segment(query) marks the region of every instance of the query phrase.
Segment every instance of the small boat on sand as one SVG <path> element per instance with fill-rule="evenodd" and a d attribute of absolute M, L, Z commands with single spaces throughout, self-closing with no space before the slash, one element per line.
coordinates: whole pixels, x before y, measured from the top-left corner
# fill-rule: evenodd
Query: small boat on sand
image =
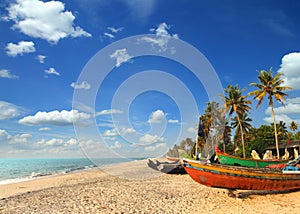
<path fill-rule="evenodd" d="M 289 161 L 287 160 L 271 160 L 256 159 L 242 158 L 230 155 L 220 151 L 221 150 L 216 149 L 216 154 L 218 157 L 220 163 L 222 164 L 234 166 L 255 167 L 253 168 L 263 168 L 272 165 L 285 164 Z"/>
<path fill-rule="evenodd" d="M 276 168 L 254 168 L 235 166 L 216 164 L 205 163 L 186 159 L 183 159 L 184 167 L 187 172 L 192 179 L 197 182 L 206 186 L 230 189 L 255 190 L 289 190 L 300 189 L 300 168 L 298 171 L 296 166 L 294 171 L 284 170 Z"/>
<path fill-rule="evenodd" d="M 174 162 L 164 161 L 164 162 L 154 159 L 148 159 L 147 164 L 150 168 L 154 169 L 167 174 L 186 174 L 186 172 L 185 170 L 179 161 L 172 161 Z"/>

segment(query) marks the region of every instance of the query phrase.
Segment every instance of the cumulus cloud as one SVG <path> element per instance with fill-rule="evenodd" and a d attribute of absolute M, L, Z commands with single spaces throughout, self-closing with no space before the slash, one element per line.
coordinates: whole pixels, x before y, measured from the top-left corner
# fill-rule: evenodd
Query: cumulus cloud
<path fill-rule="evenodd" d="M 47 74 L 60 76 L 60 73 L 56 71 L 53 67 L 48 68 L 50 69 L 43 71 Z"/>
<path fill-rule="evenodd" d="M 159 153 L 166 153 L 164 152 L 168 151 L 169 147 L 164 143 L 158 143 L 152 146 L 149 146 L 145 147 L 144 151 L 145 150 L 147 152 L 153 152 L 156 151 L 154 152 L 162 151 Z"/>
<path fill-rule="evenodd" d="M 159 25 L 156 29 L 150 29 L 150 31 L 155 32 L 156 38 L 146 36 L 141 38 L 140 41 L 144 41 L 149 43 L 153 46 L 151 47 L 158 47 L 158 50 L 161 52 L 168 50 L 168 43 L 170 39 L 170 38 L 174 38 L 179 39 L 178 34 L 170 34 L 169 32 L 170 26 L 164 22 L 160 24 Z M 172 54 L 176 53 L 176 50 L 173 48 L 175 47 L 171 47 L 169 48 Z"/>
<path fill-rule="evenodd" d="M 23 55 L 25 53 L 30 53 L 35 52 L 35 50 L 34 43 L 31 41 L 21 41 L 17 43 L 19 44 L 9 43 L 7 44 L 6 48 L 6 52 L 8 56 L 10 56 L 14 57 L 18 55 Z"/>
<path fill-rule="evenodd" d="M 110 130 L 106 130 L 103 134 L 104 137 L 114 137 L 120 135 L 124 135 L 131 134 L 137 132 L 132 128 L 123 128 L 125 127 L 122 128 L 119 130 L 116 128 Z"/>
<path fill-rule="evenodd" d="M 152 112 L 148 121 L 148 123 L 160 123 L 164 121 L 165 119 L 165 113 L 161 110 L 157 110 L 153 112 Z"/>
<path fill-rule="evenodd" d="M 122 110 L 114 109 L 110 109 L 106 110 L 103 110 L 99 112 L 98 112 L 94 115 L 98 116 L 105 115 L 117 114 L 121 114 L 124 112 Z"/>
<path fill-rule="evenodd" d="M 103 134 L 103 136 L 108 137 L 112 137 L 120 135 L 119 134 L 117 130 L 116 129 L 112 129 L 110 130 L 106 130 Z"/>
<path fill-rule="evenodd" d="M 45 62 L 46 56 L 42 55 L 39 55 L 35 58 L 42 64 Z"/>
<path fill-rule="evenodd" d="M 20 109 L 19 107 L 15 105 L 4 101 L 0 101 L 0 120 L 5 120 L 10 119 L 16 117 L 20 115 Z"/>
<path fill-rule="evenodd" d="M 0 78 L 15 79 L 19 78 L 17 75 L 11 74 L 9 70 L 3 69 L 1 69 L 0 72 Z"/>
<path fill-rule="evenodd" d="M 11 138 L 11 134 L 10 136 L 6 130 L 4 130 L 0 129 L 0 143 L 2 141 L 6 141 L 10 139 Z"/>
<path fill-rule="evenodd" d="M 283 55 L 281 66 L 280 64 L 280 69 L 277 71 L 284 74 L 284 85 L 286 85 L 292 87 L 293 87 L 294 90 L 300 89 L 300 77 L 299 73 L 300 69 L 300 52 L 293 52 L 295 53 L 290 53 L 284 56 Z"/>
<path fill-rule="evenodd" d="M 113 149 L 118 149 L 122 147 L 121 143 L 119 141 L 115 141 L 114 145 L 111 145 L 110 148 Z"/>
<path fill-rule="evenodd" d="M 44 39 L 51 43 L 57 43 L 61 39 L 68 37 L 91 37 L 91 34 L 85 31 L 78 26 L 74 25 L 75 16 L 73 15 L 71 11 L 65 11 L 65 6 L 63 2 L 57 1 L 50 1 L 46 2 L 38 0 L 16 0 L 16 2 L 11 4 L 7 9 L 8 13 L 6 19 L 14 22 L 13 29 L 18 30 L 23 33 L 31 37 Z"/>
<path fill-rule="evenodd" d="M 79 125 L 88 125 L 87 120 L 92 117 L 90 116 L 92 115 L 82 112 L 78 112 L 77 110 L 73 110 L 67 111 L 68 110 L 64 110 L 60 111 L 42 112 L 38 112 L 33 116 L 28 116 L 23 118 L 19 120 L 19 124 L 31 126 L 40 125 L 49 125 L 62 126 L 66 126 L 73 125 L 73 123 L 75 123 Z"/>
<path fill-rule="evenodd" d="M 40 148 L 51 147 L 61 147 L 65 148 L 68 147 L 72 147 L 76 145 L 78 145 L 78 141 L 76 139 L 72 138 L 71 138 L 67 140 L 59 138 L 54 138 L 50 139 L 41 139 L 34 144 Z"/>
<path fill-rule="evenodd" d="M 123 49 L 119 49 L 117 50 L 112 54 L 110 56 L 111 59 L 116 59 L 116 65 L 114 66 L 119 67 L 120 67 L 121 64 L 129 61 L 132 57 L 133 56 L 131 56 L 127 53 L 127 49 L 125 48 Z"/>
<path fill-rule="evenodd" d="M 142 145 L 148 145 L 161 142 L 163 142 L 166 140 L 162 137 L 160 137 L 156 135 L 144 134 L 146 135 L 144 135 L 139 139 L 139 143 Z"/>
<path fill-rule="evenodd" d="M 80 89 L 87 90 L 91 88 L 91 85 L 86 81 L 84 81 L 80 83 L 73 82 L 73 84 L 72 82 L 70 86 L 75 89 Z"/>
<path fill-rule="evenodd" d="M 132 128 L 122 128 L 120 131 L 121 134 L 124 135 L 129 134 L 136 133 L 136 130 Z"/>
<path fill-rule="evenodd" d="M 290 98 L 286 100 L 286 105 L 284 106 L 275 107 L 274 110 L 275 115 L 276 119 L 276 122 L 282 121 L 286 123 L 286 124 L 290 124 L 293 121 L 300 123 L 300 119 L 298 116 L 300 113 L 300 97 L 296 97 L 298 98 Z M 264 122 L 265 121 L 269 123 L 273 123 L 274 122 L 272 117 L 271 114 L 271 109 L 272 108 L 268 107 L 265 112 L 266 116 L 267 114 L 268 116 L 264 118 Z"/>

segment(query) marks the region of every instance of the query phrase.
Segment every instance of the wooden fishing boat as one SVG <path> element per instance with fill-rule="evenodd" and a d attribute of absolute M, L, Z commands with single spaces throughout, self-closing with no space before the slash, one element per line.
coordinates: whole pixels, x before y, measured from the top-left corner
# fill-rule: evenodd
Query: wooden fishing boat
<path fill-rule="evenodd" d="M 288 162 L 288 160 L 266 160 L 256 159 L 242 158 L 230 155 L 222 152 L 218 150 L 216 150 L 216 154 L 218 157 L 220 163 L 222 164 L 236 166 L 252 167 L 257 168 L 263 168 L 270 165 L 276 164 L 284 164 Z"/>
<path fill-rule="evenodd" d="M 214 187 L 230 189 L 255 190 L 287 190 L 300 189 L 300 171 L 286 171 L 284 173 L 281 169 L 259 168 L 253 168 L 233 166 L 217 164 L 204 163 L 200 163 L 192 160 L 184 159 L 184 167 L 187 172 L 191 178 L 195 181 L 199 183 L 210 187 Z"/>
<path fill-rule="evenodd" d="M 186 172 L 182 165 L 179 161 L 170 162 L 166 161 L 162 161 L 164 162 L 154 159 L 148 159 L 147 164 L 149 167 L 155 170 L 159 171 L 163 173 L 170 174 L 186 174 Z"/>

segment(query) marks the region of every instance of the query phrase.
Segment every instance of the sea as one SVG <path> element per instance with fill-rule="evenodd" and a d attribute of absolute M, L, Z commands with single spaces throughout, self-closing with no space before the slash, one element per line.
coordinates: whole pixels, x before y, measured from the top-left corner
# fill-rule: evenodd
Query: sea
<path fill-rule="evenodd" d="M 14 159 L 10 158 L 0 158 L 0 185 L 19 182 L 36 179 L 40 177 L 58 174 L 64 174 L 80 170 L 88 170 L 96 167 L 115 164 L 125 162 L 132 160 L 139 160 L 143 158 L 126 159 L 122 158 L 105 158 L 101 159 L 93 160 L 93 163 L 90 159 L 84 158 L 18 158 Z"/>

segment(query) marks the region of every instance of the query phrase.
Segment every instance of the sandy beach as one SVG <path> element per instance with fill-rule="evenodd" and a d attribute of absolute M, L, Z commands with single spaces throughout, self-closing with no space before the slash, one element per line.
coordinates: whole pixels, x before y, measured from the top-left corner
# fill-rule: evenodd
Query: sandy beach
<path fill-rule="evenodd" d="M 29 181 L 11 184 L 0 185 L 0 213 L 294 213 L 300 210 L 300 191 L 279 192 L 265 191 L 238 191 L 239 197 L 233 196 L 225 189 L 211 188 L 203 186 L 193 181 L 187 174 L 181 175 L 160 174 L 147 166 L 146 161 L 137 161 L 129 163 L 120 164 L 99 169 L 80 171 L 72 173 L 45 177 Z"/>

